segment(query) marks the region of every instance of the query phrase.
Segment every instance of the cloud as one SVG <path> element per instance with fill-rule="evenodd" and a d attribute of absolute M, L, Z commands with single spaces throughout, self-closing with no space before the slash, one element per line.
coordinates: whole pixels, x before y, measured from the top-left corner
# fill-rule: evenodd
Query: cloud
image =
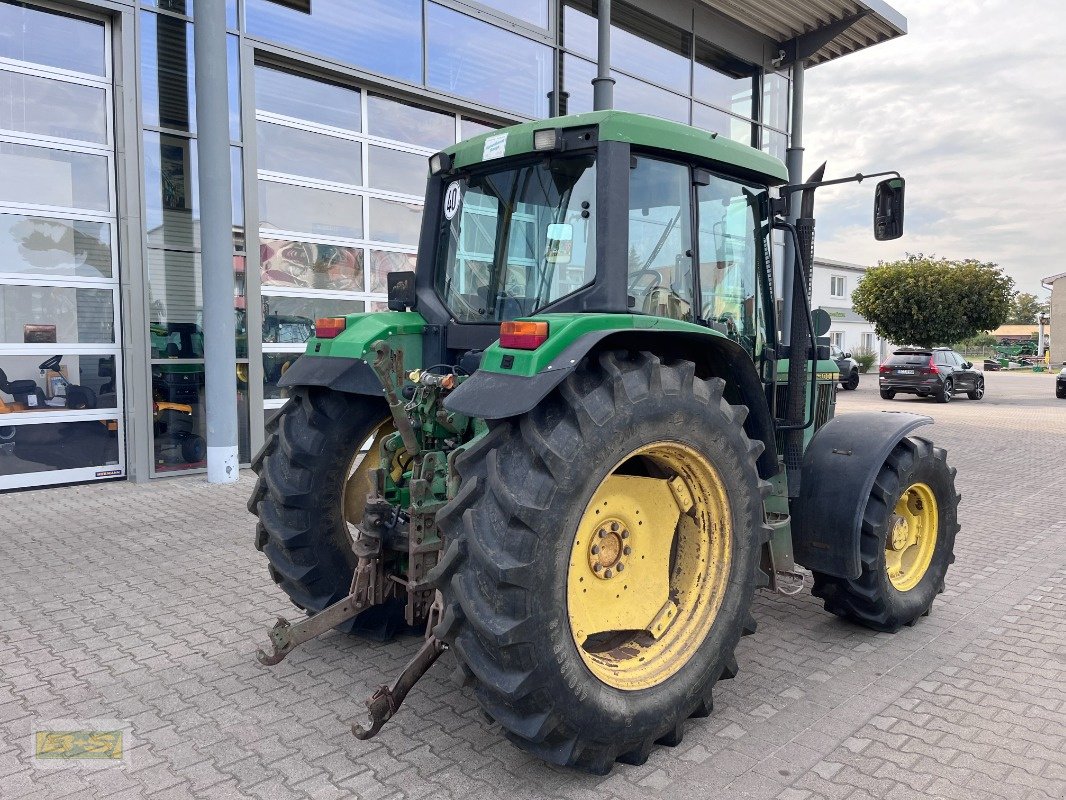
<path fill-rule="evenodd" d="M 996 262 L 1015 279 L 1020 291 L 1039 291 L 1039 278 L 1066 270 L 1060 232 L 1066 207 L 1060 182 L 1066 173 L 1066 149 L 1061 140 L 1066 127 L 1066 89 L 1058 39 L 1066 24 L 1066 4 L 1042 0 L 964 0 L 949 4 L 897 0 L 892 4 L 908 17 L 909 35 L 808 71 L 806 84 L 805 171 L 826 160 L 828 177 L 896 169 L 907 178 L 907 234 L 895 242 L 874 242 L 871 231 L 872 187 L 849 185 L 820 190 L 818 201 L 818 253 L 825 257 L 868 264 L 898 258 L 908 251 Z"/>

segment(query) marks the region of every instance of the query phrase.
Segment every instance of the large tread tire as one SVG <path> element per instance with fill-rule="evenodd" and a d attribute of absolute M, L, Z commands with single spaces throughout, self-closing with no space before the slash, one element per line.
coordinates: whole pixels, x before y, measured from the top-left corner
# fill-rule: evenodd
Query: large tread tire
<path fill-rule="evenodd" d="M 763 499 L 771 487 L 757 476 L 756 462 L 763 444 L 749 440 L 742 429 L 748 408 L 723 401 L 724 380 L 695 378 L 692 362 L 662 363 L 654 354 L 618 351 L 594 354 L 534 409 L 521 417 L 491 423 L 489 434 L 455 460 L 462 483 L 456 496 L 437 517 L 449 549 L 431 576 L 445 598 L 445 612 L 434 633 L 453 647 L 462 677 L 471 683 L 482 708 L 517 746 L 551 763 L 604 775 L 616 761 L 642 764 L 654 744 L 676 745 L 681 739 L 686 718 L 706 716 L 712 709 L 712 688 L 718 679 L 736 675 L 735 648 L 740 637 L 756 629 L 750 610 L 754 589 L 767 583 L 759 567 L 761 549 L 771 532 L 764 522 Z M 666 438 L 689 444 L 708 456 L 723 476 L 732 509 L 734 534 L 730 584 L 708 635 L 684 667 L 659 685 L 637 691 L 621 691 L 600 681 L 585 667 L 572 636 L 567 615 L 567 567 L 577 523 L 601 480 L 621 459 L 641 445 Z"/>
<path fill-rule="evenodd" d="M 911 626 L 921 617 L 929 614 L 935 598 L 943 589 L 947 570 L 954 561 L 954 542 L 958 531 L 957 510 L 961 497 L 956 491 L 954 481 L 956 470 L 948 466 L 945 450 L 920 437 L 906 437 L 896 446 L 878 472 L 864 512 L 860 537 L 861 574 L 857 579 L 851 580 L 814 572 L 813 595 L 823 600 L 827 611 L 877 631 L 895 633 L 904 625 Z M 908 591 L 900 592 L 891 584 L 885 564 L 885 547 L 892 513 L 901 494 L 915 482 L 923 482 L 932 489 L 938 505 L 938 527 L 936 544 L 931 563 L 920 582 Z"/>
<path fill-rule="evenodd" d="M 312 615 L 347 596 L 356 564 L 341 506 L 347 472 L 357 449 L 389 413 L 382 400 L 315 387 L 297 387 L 285 405 L 267 423 L 266 442 L 251 464 L 258 477 L 247 507 L 258 517 L 255 546 L 267 556 L 269 574 L 296 606 Z M 398 619 L 395 602 L 367 610 L 336 628 L 340 631 L 360 633 L 378 639 L 392 638 L 402 620 L 402 604 Z"/>

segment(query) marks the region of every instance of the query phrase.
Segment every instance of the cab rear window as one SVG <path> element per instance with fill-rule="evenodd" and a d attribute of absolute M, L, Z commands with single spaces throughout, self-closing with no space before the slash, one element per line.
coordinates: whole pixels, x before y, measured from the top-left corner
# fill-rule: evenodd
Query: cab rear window
<path fill-rule="evenodd" d="M 893 354 L 888 360 L 888 365 L 928 365 L 930 358 L 930 353 L 908 353 L 906 354 Z"/>

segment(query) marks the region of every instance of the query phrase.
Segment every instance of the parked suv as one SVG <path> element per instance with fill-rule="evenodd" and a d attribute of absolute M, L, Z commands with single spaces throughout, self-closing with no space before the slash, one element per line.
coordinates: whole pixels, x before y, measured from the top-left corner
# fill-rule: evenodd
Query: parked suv
<path fill-rule="evenodd" d="M 852 356 L 851 352 L 842 351 L 834 345 L 830 345 L 830 352 L 831 358 L 836 362 L 840 375 L 840 383 L 842 387 L 847 390 L 854 390 L 858 388 L 859 382 L 859 367 L 858 363 Z"/>
<path fill-rule="evenodd" d="M 879 369 L 879 383 L 881 398 L 892 400 L 897 393 L 908 393 L 935 397 L 938 402 L 947 403 L 958 393 L 965 392 L 970 399 L 979 400 L 984 396 L 985 386 L 983 371 L 976 368 L 960 354 L 947 347 L 929 349 L 907 348 L 896 350 L 892 355 Z"/>
<path fill-rule="evenodd" d="M 1056 397 L 1060 399 L 1066 399 L 1066 362 L 1063 362 L 1063 368 L 1056 377 Z"/>

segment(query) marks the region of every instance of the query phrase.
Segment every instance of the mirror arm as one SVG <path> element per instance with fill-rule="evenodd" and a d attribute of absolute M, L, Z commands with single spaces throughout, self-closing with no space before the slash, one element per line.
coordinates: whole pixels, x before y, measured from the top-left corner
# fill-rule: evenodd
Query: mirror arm
<path fill-rule="evenodd" d="M 878 173 L 864 174 L 860 173 L 849 177 L 837 179 L 796 184 L 791 184 L 780 187 L 779 190 L 783 195 L 790 194 L 807 189 L 815 189 L 824 186 L 855 182 L 859 183 L 868 178 L 888 176 L 893 176 L 899 178 L 903 176 L 897 171 L 887 171 Z"/>

